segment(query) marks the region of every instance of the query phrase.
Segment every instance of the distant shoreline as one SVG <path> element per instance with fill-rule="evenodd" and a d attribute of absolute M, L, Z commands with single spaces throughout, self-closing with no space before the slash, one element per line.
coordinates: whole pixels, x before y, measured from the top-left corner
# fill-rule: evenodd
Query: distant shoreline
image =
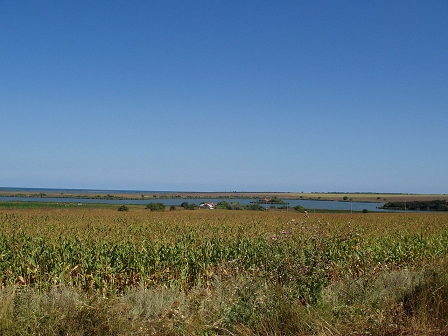
<path fill-rule="evenodd" d="M 170 198 L 188 199 L 201 198 L 221 198 L 225 199 L 240 198 L 250 198 L 259 199 L 276 197 L 282 199 L 292 199 L 336 201 L 359 202 L 411 201 L 448 200 L 448 194 L 416 194 L 382 193 L 318 193 L 284 192 L 190 192 L 160 191 L 108 190 L 79 189 L 11 188 L 0 188 L 0 196 L 11 197 L 72 198 L 87 199 L 98 198 L 104 199 L 145 200 L 150 200 Z"/>

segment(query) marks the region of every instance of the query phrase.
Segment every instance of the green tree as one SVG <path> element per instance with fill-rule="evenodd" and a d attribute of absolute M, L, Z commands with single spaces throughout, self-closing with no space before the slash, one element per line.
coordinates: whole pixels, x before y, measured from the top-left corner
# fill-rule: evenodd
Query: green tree
<path fill-rule="evenodd" d="M 217 209 L 228 209 L 229 205 L 229 203 L 225 201 L 221 201 L 217 203 L 216 208 Z"/>
<path fill-rule="evenodd" d="M 152 211 L 164 211 L 165 209 L 165 205 L 162 203 L 158 203 L 150 202 L 146 207 L 146 208 L 151 210 Z"/>
<path fill-rule="evenodd" d="M 242 208 L 239 202 L 231 202 L 229 206 L 228 205 L 228 209 L 235 210 L 242 210 Z"/>
<path fill-rule="evenodd" d="M 266 209 L 264 207 L 257 203 L 253 203 L 251 204 L 247 204 L 245 207 L 246 210 L 252 210 L 265 211 Z"/>
<path fill-rule="evenodd" d="M 192 203 L 190 205 L 189 203 L 187 209 L 190 210 L 194 210 L 198 208 L 198 206 L 196 204 Z"/>

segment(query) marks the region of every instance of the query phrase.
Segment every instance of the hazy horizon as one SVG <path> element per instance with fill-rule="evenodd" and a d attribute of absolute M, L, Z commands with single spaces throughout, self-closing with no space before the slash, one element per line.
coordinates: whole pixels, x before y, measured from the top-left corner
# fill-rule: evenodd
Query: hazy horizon
<path fill-rule="evenodd" d="M 135 189 L 106 189 L 84 188 L 62 188 L 40 187 L 0 187 L 0 191 L 34 190 L 45 191 L 72 191 L 95 192 L 104 191 L 106 192 L 111 191 L 123 193 L 129 192 L 134 193 L 146 192 L 149 193 L 271 193 L 310 194 L 316 193 L 317 194 L 388 194 L 419 195 L 419 193 L 382 192 L 380 191 L 296 191 L 266 190 L 262 191 L 240 190 L 190 190 L 157 190 Z M 445 195 L 445 193 L 433 193 L 433 195 Z"/>

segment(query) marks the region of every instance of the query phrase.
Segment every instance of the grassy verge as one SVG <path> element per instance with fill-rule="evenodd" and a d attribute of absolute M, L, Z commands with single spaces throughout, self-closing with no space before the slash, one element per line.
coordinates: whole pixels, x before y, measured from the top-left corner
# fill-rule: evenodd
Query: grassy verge
<path fill-rule="evenodd" d="M 417 270 L 382 271 L 368 279 L 344 280 L 324 288 L 321 299 L 316 304 L 304 305 L 298 298 L 292 298 L 288 289 L 250 277 L 223 280 L 218 278 L 214 279 L 211 288 L 195 287 L 187 293 L 173 288 L 146 289 L 137 287 L 114 299 L 108 299 L 98 295 L 88 294 L 70 287 L 58 286 L 44 292 L 29 288 L 6 287 L 0 291 L 0 333 L 4 335 L 249 335 L 353 335 L 361 334 L 376 335 L 448 335 L 448 277 L 446 260 L 440 260 Z"/>

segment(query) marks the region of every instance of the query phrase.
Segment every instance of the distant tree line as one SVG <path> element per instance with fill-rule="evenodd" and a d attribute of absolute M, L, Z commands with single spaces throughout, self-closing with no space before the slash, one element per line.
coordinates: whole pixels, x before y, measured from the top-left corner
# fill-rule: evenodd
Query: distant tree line
<path fill-rule="evenodd" d="M 434 200 L 430 201 L 425 201 L 393 202 L 388 202 L 384 204 L 383 209 L 394 210 L 401 210 L 424 211 L 448 211 L 448 204 L 446 200 Z"/>
<path fill-rule="evenodd" d="M 268 210 L 266 208 L 258 203 L 251 203 L 246 205 L 242 205 L 238 202 L 233 202 L 221 201 L 216 204 L 216 209 L 237 210 L 245 210 L 264 211 Z M 152 211 L 164 211 L 166 206 L 162 203 L 159 203 L 151 202 L 145 207 Z M 186 210 L 194 210 L 199 208 L 199 206 L 193 203 L 184 202 L 179 206 Z M 306 209 L 302 206 L 298 205 L 291 209 L 304 213 Z M 287 209 L 289 206 L 283 205 L 276 208 L 278 209 Z M 177 210 L 176 206 L 172 205 L 169 209 L 170 211 Z M 119 211 L 127 211 L 129 210 L 119 209 Z M 271 208 L 275 208 L 275 206 L 271 206 Z"/>
<path fill-rule="evenodd" d="M 275 196 L 269 199 L 260 199 L 255 203 L 264 204 L 285 204 L 285 202 L 281 199 Z"/>
<path fill-rule="evenodd" d="M 238 210 L 248 210 L 263 211 L 268 210 L 263 206 L 261 205 L 257 202 L 244 205 L 242 205 L 238 202 L 230 202 L 222 201 L 217 203 L 216 208 L 217 209 Z M 306 209 L 302 206 L 298 205 L 294 207 L 293 208 L 293 209 L 300 212 L 304 212 Z M 269 208 L 286 209 L 288 208 L 288 206 L 284 205 L 278 207 L 272 206 Z"/>

